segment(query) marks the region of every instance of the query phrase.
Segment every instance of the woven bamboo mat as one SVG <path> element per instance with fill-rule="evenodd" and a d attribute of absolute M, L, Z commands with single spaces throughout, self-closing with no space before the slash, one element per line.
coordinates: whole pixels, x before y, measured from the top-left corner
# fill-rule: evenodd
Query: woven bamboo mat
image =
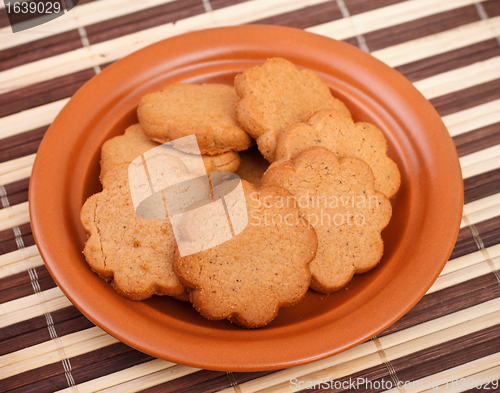
<path fill-rule="evenodd" d="M 4 5 L 0 3 L 0 392 L 229 392 L 270 392 L 342 390 L 384 391 L 381 381 L 393 381 L 392 391 L 468 391 L 482 383 L 488 391 L 500 391 L 500 211 L 500 0 L 257 0 L 253 1 L 237 0 L 81 0 L 78 6 L 64 16 L 27 31 L 11 34 Z M 361 48 L 404 74 L 430 100 L 443 119 L 457 147 L 464 177 L 465 203 L 461 230 L 450 260 L 431 289 L 409 313 L 378 336 L 339 355 L 310 364 L 279 371 L 252 373 L 227 373 L 196 369 L 153 358 L 124 345 L 88 321 L 67 299 L 48 274 L 32 237 L 28 209 L 28 183 L 38 145 L 52 120 L 80 86 L 112 62 L 151 43 L 189 31 L 217 26 L 258 23 L 292 26 L 348 42 Z M 353 386 L 345 383 L 361 377 L 372 385 Z M 330 379 L 337 384 L 317 384 Z"/>

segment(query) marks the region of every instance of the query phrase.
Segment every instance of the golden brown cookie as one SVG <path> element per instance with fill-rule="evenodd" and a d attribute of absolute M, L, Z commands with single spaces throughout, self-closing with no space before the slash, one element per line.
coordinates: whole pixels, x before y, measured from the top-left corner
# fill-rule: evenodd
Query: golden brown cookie
<path fill-rule="evenodd" d="M 343 287 L 350 281 L 354 274 L 366 272 L 378 264 L 383 254 L 383 243 L 380 232 L 388 225 L 392 212 L 392 207 L 387 197 L 373 189 L 374 180 L 372 172 L 367 163 L 355 158 L 343 158 L 338 160 L 333 152 L 321 147 L 311 147 L 301 152 L 288 161 L 273 162 L 262 178 L 262 186 L 276 185 L 289 190 L 296 198 L 300 213 L 315 228 L 318 238 L 318 250 L 315 258 L 310 265 L 312 277 L 311 288 L 322 293 L 331 293 Z"/>
<path fill-rule="evenodd" d="M 278 187 L 267 187 L 257 190 L 248 182 L 242 181 L 248 216 L 248 223 L 244 230 L 226 242 L 201 252 L 181 257 L 177 250 L 174 269 L 180 280 L 191 289 L 190 296 L 194 307 L 207 318 L 213 320 L 229 319 L 238 324 L 249 328 L 262 327 L 274 319 L 280 307 L 290 306 L 298 302 L 304 297 L 310 282 L 310 274 L 308 265 L 314 257 L 317 247 L 317 239 L 313 228 L 300 216 L 293 197 L 285 190 Z M 183 236 L 190 238 L 189 227 Z"/>
<path fill-rule="evenodd" d="M 128 164 L 120 164 L 108 171 L 103 180 L 103 191 L 88 198 L 81 211 L 81 221 L 88 235 L 84 250 L 84 255 L 92 270 L 105 280 L 110 281 L 117 292 L 132 300 L 142 300 L 155 295 L 169 295 L 184 300 L 188 299 L 187 289 L 181 284 L 173 270 L 172 264 L 176 242 L 168 219 L 143 219 L 136 214 L 132 203 L 128 179 Z"/>
<path fill-rule="evenodd" d="M 160 144 L 147 138 L 142 131 L 140 124 L 134 124 L 126 129 L 124 135 L 120 135 L 110 139 L 103 144 L 101 151 L 101 168 L 100 179 L 103 179 L 107 172 L 113 167 L 122 163 L 129 163 L 140 155 L 151 149 L 160 145 Z M 214 156 L 202 155 L 207 173 L 218 171 L 227 172 L 234 172 L 238 170 L 241 161 L 238 152 L 229 152 Z"/>
<path fill-rule="evenodd" d="M 276 140 L 279 134 L 296 123 L 304 121 L 319 109 L 333 108 L 350 116 L 350 112 L 341 101 L 333 97 L 327 85 L 317 74 L 310 70 L 299 71 L 290 61 L 280 58 L 270 58 L 263 65 L 251 68 L 236 76 L 234 84 L 238 95 L 240 99 L 236 105 L 236 118 L 243 127 L 257 142 L 259 149 L 265 158 L 270 162 L 274 161 L 276 145 Z"/>
<path fill-rule="evenodd" d="M 371 168 L 375 177 L 375 190 L 382 192 L 389 198 L 395 195 L 400 186 L 401 178 L 397 165 L 386 155 L 387 143 L 382 131 L 372 124 L 360 122 L 354 123 L 351 118 L 340 112 L 333 110 L 322 110 L 311 116 L 306 123 L 298 123 L 279 135 L 276 152 L 276 161 L 287 160 L 299 152 L 309 147 L 320 146 L 328 149 L 335 153 L 337 158 L 346 157 L 356 157 L 366 162 Z"/>
<path fill-rule="evenodd" d="M 196 135 L 201 154 L 216 155 L 227 152 L 245 150 L 254 143 L 247 133 L 237 123 L 234 112 L 234 107 L 237 97 L 233 87 L 221 84 L 206 84 L 202 85 L 188 84 L 175 84 L 168 86 L 160 92 L 155 92 L 143 96 L 138 108 L 138 117 L 144 133 L 149 138 L 161 143 L 180 138 L 192 134 Z"/>

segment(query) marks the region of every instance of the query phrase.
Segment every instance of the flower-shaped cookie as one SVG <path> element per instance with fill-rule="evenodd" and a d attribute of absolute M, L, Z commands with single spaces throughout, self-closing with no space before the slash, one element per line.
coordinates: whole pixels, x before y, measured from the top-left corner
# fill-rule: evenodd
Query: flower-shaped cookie
<path fill-rule="evenodd" d="M 274 319 L 280 307 L 290 306 L 300 301 L 305 295 L 310 282 L 309 262 L 314 258 L 317 247 L 317 239 L 314 229 L 300 217 L 294 198 L 284 189 L 277 187 L 267 187 L 257 190 L 250 183 L 242 181 L 248 218 L 248 224 L 242 232 L 221 244 L 201 252 L 183 257 L 176 251 L 174 269 L 182 283 L 190 288 L 190 299 L 197 310 L 208 319 L 216 320 L 227 319 L 249 328 L 262 327 Z M 189 225 L 183 235 L 189 240 Z M 196 221 L 196 226 L 203 225 L 204 219 Z"/>
<path fill-rule="evenodd" d="M 374 182 L 373 173 L 365 162 L 355 158 L 343 158 L 338 160 L 333 152 L 321 147 L 311 147 L 301 152 L 288 161 L 273 162 L 262 178 L 262 186 L 276 185 L 289 190 L 296 198 L 301 215 L 315 228 L 318 238 L 318 249 L 315 259 L 309 264 L 312 276 L 311 286 L 314 290 L 324 293 L 331 293 L 343 287 L 350 281 L 354 274 L 366 272 L 378 264 L 383 254 L 383 241 L 380 233 L 388 225 L 392 212 L 392 207 L 387 197 L 373 188 Z"/>
<path fill-rule="evenodd" d="M 92 270 L 107 281 L 111 281 L 117 292 L 132 300 L 142 300 L 155 295 L 168 295 L 184 300 L 188 299 L 187 289 L 181 284 L 174 272 L 172 267 L 175 245 L 174 234 L 168 219 L 145 219 L 137 216 L 132 202 L 128 180 L 128 164 L 119 164 L 107 172 L 103 179 L 103 191 L 88 198 L 81 211 L 81 220 L 88 236 L 84 250 L 84 254 Z"/>
<path fill-rule="evenodd" d="M 269 162 L 273 162 L 275 158 L 276 141 L 279 134 L 296 123 L 305 121 L 316 111 L 327 108 L 333 108 L 350 116 L 350 112 L 341 101 L 333 97 L 327 85 L 317 74 L 310 70 L 298 70 L 290 61 L 280 58 L 272 58 L 262 65 L 251 68 L 236 76 L 234 84 L 240 100 L 236 105 L 236 118 L 246 131 L 256 140 L 260 151 Z"/>
<path fill-rule="evenodd" d="M 382 192 L 389 198 L 395 195 L 400 186 L 401 179 L 398 167 L 386 154 L 387 148 L 386 140 L 382 131 L 372 124 L 360 122 L 356 123 L 348 116 L 335 110 L 321 110 L 309 118 L 306 123 L 299 123 L 279 135 L 276 152 L 276 161 L 288 160 L 301 151 L 309 147 L 318 146 L 326 148 L 335 153 L 337 158 L 348 157 L 356 157 L 366 162 L 373 171 L 375 178 L 375 190 Z"/>
<path fill-rule="evenodd" d="M 101 182 L 109 170 L 115 166 L 124 163 L 129 163 L 137 157 L 149 150 L 160 145 L 160 144 L 146 137 L 143 132 L 140 124 L 134 124 L 126 129 L 124 135 L 120 135 L 110 139 L 103 144 L 101 151 L 101 171 L 100 176 Z M 238 153 L 233 151 L 212 156 L 202 155 L 203 160 L 207 173 L 219 171 L 226 172 L 235 172 L 239 168 L 241 160 Z"/>
<path fill-rule="evenodd" d="M 147 137 L 161 143 L 187 136 L 192 134 L 196 135 L 201 154 L 216 155 L 226 152 L 246 150 L 253 142 L 249 135 L 240 127 L 235 118 L 234 107 L 237 97 L 234 87 L 222 84 L 206 84 L 202 85 L 190 84 L 174 84 L 168 86 L 161 91 L 148 94 L 143 96 L 138 107 L 138 117 L 144 133 Z"/>

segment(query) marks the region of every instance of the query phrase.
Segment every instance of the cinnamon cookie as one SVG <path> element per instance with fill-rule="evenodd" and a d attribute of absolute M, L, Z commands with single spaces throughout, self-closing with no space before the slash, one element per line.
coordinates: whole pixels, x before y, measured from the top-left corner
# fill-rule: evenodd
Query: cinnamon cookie
<path fill-rule="evenodd" d="M 305 296 L 310 280 L 309 263 L 314 257 L 317 247 L 317 239 L 314 229 L 300 216 L 294 199 L 288 191 L 278 187 L 265 187 L 258 190 L 246 181 L 241 181 L 248 215 L 248 224 L 241 232 L 223 243 L 198 253 L 182 257 L 177 250 L 173 268 L 183 284 L 190 288 L 190 299 L 196 309 L 205 317 L 212 320 L 228 319 L 244 327 L 253 328 L 265 326 L 275 318 L 280 307 L 290 306 L 298 302 Z M 205 220 L 194 215 L 186 217 L 187 223 L 182 233 L 184 241 L 192 241 L 190 229 L 195 226 L 211 224 Z M 232 203 L 228 202 L 230 212 Z"/>
<path fill-rule="evenodd" d="M 251 68 L 236 76 L 234 84 L 238 95 L 240 99 L 236 105 L 236 118 L 246 131 L 256 140 L 260 151 L 269 162 L 273 162 L 275 158 L 276 141 L 279 134 L 296 123 L 305 121 L 316 111 L 327 108 L 335 109 L 350 116 L 349 109 L 338 99 L 333 97 L 327 85 L 317 74 L 310 70 L 298 70 L 290 61 L 280 58 L 272 58 L 262 65 Z"/>
<path fill-rule="evenodd" d="M 231 151 L 239 151 L 247 149 L 253 142 L 249 135 L 240 127 L 235 118 L 234 107 L 237 97 L 234 87 L 222 84 L 206 84 L 202 85 L 188 84 L 173 84 L 160 91 L 143 96 L 138 108 L 138 117 L 144 133 L 147 137 L 161 143 L 180 138 L 192 134 L 196 135 L 201 154 L 216 155 Z"/>
<path fill-rule="evenodd" d="M 103 144 L 101 151 L 101 168 L 100 179 L 103 179 L 107 172 L 113 167 L 122 163 L 129 163 L 137 157 L 149 150 L 160 145 L 160 144 L 147 138 L 142 131 L 141 124 L 134 124 L 126 129 L 124 134 L 110 139 Z M 228 152 L 213 156 L 203 155 L 202 157 L 207 173 L 219 171 L 226 172 L 234 172 L 238 170 L 241 161 L 238 152 Z"/>
<path fill-rule="evenodd" d="M 262 186 L 274 185 L 282 187 L 290 191 L 297 201 L 300 213 L 315 228 L 318 238 L 318 249 L 315 259 L 309 264 L 312 276 L 311 288 L 322 293 L 331 293 L 343 287 L 350 281 L 354 274 L 366 272 L 378 264 L 383 254 L 383 241 L 380 233 L 388 225 L 392 212 L 392 207 L 387 197 L 373 188 L 374 182 L 373 174 L 367 163 L 355 158 L 347 158 L 337 159 L 334 153 L 322 147 L 312 147 L 300 152 L 290 160 L 273 163 L 263 176 Z"/>
<path fill-rule="evenodd" d="M 132 202 L 128 179 L 128 164 L 119 164 L 107 172 L 103 179 L 103 191 L 90 197 L 83 206 L 81 212 L 81 221 L 88 235 L 84 250 L 84 255 L 92 270 L 105 280 L 110 281 L 117 292 L 132 300 L 142 300 L 155 295 L 168 295 L 184 300 L 188 300 L 188 292 L 174 273 L 172 265 L 176 244 L 173 232 L 168 219 L 145 219 L 137 216 Z"/>
<path fill-rule="evenodd" d="M 279 137 L 276 152 L 276 161 L 287 160 L 299 152 L 309 147 L 316 146 L 324 147 L 334 152 L 337 158 L 346 157 L 356 157 L 366 162 L 373 171 L 375 178 L 375 190 L 382 192 L 389 198 L 395 195 L 400 186 L 401 178 L 397 165 L 386 155 L 387 143 L 382 131 L 373 124 L 360 122 L 356 123 L 348 116 L 335 110 L 323 110 L 316 113 L 308 119 L 306 123 L 299 123 L 282 133 Z"/>

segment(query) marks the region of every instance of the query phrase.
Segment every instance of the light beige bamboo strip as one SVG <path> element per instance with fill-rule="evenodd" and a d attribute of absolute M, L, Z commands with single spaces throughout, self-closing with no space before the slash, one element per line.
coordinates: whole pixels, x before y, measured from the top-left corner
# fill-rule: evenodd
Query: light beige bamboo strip
<path fill-rule="evenodd" d="M 462 157 L 459 159 L 462 170 L 462 175 L 464 179 L 484 173 L 496 169 L 500 167 L 500 144 L 498 144 Z"/>
<path fill-rule="evenodd" d="M 53 312 L 73 305 L 71 303 L 65 296 L 62 296 L 46 302 L 43 307 L 38 303 L 31 307 L 22 309 L 0 316 L 0 328 L 12 325 L 16 323 L 28 320 L 42 315 L 47 312 Z"/>
<path fill-rule="evenodd" d="M 464 217 L 461 223 L 461 228 L 462 228 L 468 225 L 475 224 L 500 215 L 500 192 L 475 201 L 469 203 L 464 205 L 463 212 Z"/>
<path fill-rule="evenodd" d="M 54 120 L 57 115 L 70 99 L 66 98 L 61 100 L 60 100 L 16 113 L 11 115 L 0 118 L 0 140 L 48 125 Z"/>
<path fill-rule="evenodd" d="M 414 82 L 414 86 L 428 99 L 434 98 L 465 89 L 477 85 L 495 80 L 500 78 L 500 55 L 483 61 L 477 62 L 473 64 L 449 71 Z"/>
<path fill-rule="evenodd" d="M 27 156 L 26 156 L 8 161 L 1 163 L 0 164 L 0 175 L 3 175 L 11 172 L 17 170 L 27 167 L 32 166 L 35 159 L 36 154 L 32 154 Z"/>
<path fill-rule="evenodd" d="M 461 378 L 467 378 L 472 377 L 476 379 L 495 378 L 500 378 L 500 353 L 496 353 L 488 356 L 483 357 L 429 376 L 416 381 L 412 384 L 409 383 L 405 389 L 405 393 L 417 393 L 425 391 L 430 391 L 438 393 L 449 392 L 455 393 L 470 390 L 467 386 L 454 388 L 452 387 L 453 380 L 458 380 Z M 390 393 L 399 393 L 396 388 L 384 391 Z M 493 386 L 490 384 L 489 390 L 494 391 Z"/>
<path fill-rule="evenodd" d="M 177 365 L 172 367 L 146 376 L 139 379 L 134 380 L 115 386 L 110 387 L 106 389 L 100 390 L 100 393 L 126 393 L 139 392 L 151 387 L 177 379 L 194 373 L 201 370 L 199 369 L 181 365 Z"/>
<path fill-rule="evenodd" d="M 29 246 L 22 249 L 18 250 L 8 253 L 0 255 L 0 268 L 4 267 L 8 265 L 20 262 L 27 258 L 35 257 L 40 255 L 36 245 L 32 245 L 34 246 Z"/>
<path fill-rule="evenodd" d="M 99 391 L 101 392 L 104 389 L 125 383 L 129 381 L 175 367 L 177 364 L 159 359 L 156 359 L 151 361 L 144 363 L 101 377 L 79 384 L 78 385 L 78 393 L 91 393 Z M 72 388 L 65 388 L 67 389 L 60 390 L 54 393 L 73 393 Z"/>
<path fill-rule="evenodd" d="M 468 225 L 475 224 L 489 219 L 495 217 L 500 216 L 500 199 L 497 199 L 495 204 L 485 207 L 481 210 L 467 215 Z M 460 228 L 467 226 L 463 221 Z"/>
<path fill-rule="evenodd" d="M 378 353 L 335 366 L 323 369 L 311 374 L 306 375 L 299 378 L 293 377 L 286 381 L 274 386 L 265 384 L 257 390 L 249 389 L 245 386 L 239 385 L 242 393 L 256 392 L 263 393 L 284 393 L 302 391 L 305 389 L 321 388 L 331 390 L 324 383 L 331 380 L 335 380 L 354 373 L 376 366 L 381 365 L 382 361 Z M 220 392 L 229 393 L 230 389 L 226 389 Z"/>
<path fill-rule="evenodd" d="M 473 332 L 478 331 L 500 324 L 500 312 L 497 308 L 495 311 L 488 314 L 479 314 L 473 319 L 465 316 L 459 324 L 456 320 L 452 326 L 444 330 L 439 330 L 434 332 L 430 332 L 424 336 L 408 340 L 406 335 L 401 335 L 402 342 L 398 345 L 387 347 L 383 345 L 385 353 L 389 361 L 404 357 L 416 352 L 465 336 Z M 386 345 L 393 337 L 385 341 Z M 383 338 L 389 337 L 385 335 Z M 418 324 L 415 329 L 418 329 Z"/>
<path fill-rule="evenodd" d="M 495 299 L 412 327 L 378 338 L 385 352 L 390 351 L 390 348 L 409 343 L 407 348 L 402 347 L 398 348 L 399 353 L 405 353 L 410 354 L 414 352 L 412 341 L 422 337 L 423 345 L 430 347 L 447 341 L 452 337 L 459 337 L 500 323 L 500 299 Z M 320 361 L 323 367 L 317 368 L 315 363 L 300 366 L 274 373 L 268 376 L 261 377 L 239 385 L 242 393 L 290 391 L 290 380 L 294 378 L 306 380 L 336 379 L 353 373 L 360 370 L 346 362 L 337 363 L 336 359 L 358 348 L 354 348 L 338 355 Z M 231 388 L 220 390 L 220 393 L 231 393 Z M 374 343 L 370 341 L 361 345 L 371 344 L 375 347 Z M 372 363 L 360 369 L 370 368 Z M 359 359 L 364 360 L 364 356 Z M 355 361 L 354 365 L 359 364 Z M 341 367 L 342 363 L 346 366 Z"/>
<path fill-rule="evenodd" d="M 76 29 L 80 26 L 84 26 L 101 22 L 137 12 L 174 1 L 175 0 L 106 0 L 79 5 L 64 15 L 44 24 L 32 28 L 27 31 L 23 31 L 13 34 L 10 27 L 0 28 L 0 37 L 4 36 L 6 39 L 0 40 L 0 50 L 2 50 L 16 46 L 26 44 L 33 41 Z"/>
<path fill-rule="evenodd" d="M 13 352 L 0 356 L 0 368 L 1 368 L 30 359 L 58 351 L 58 346 L 54 340 L 51 340 L 35 345 Z M 102 336 L 107 335 L 108 334 L 98 327 L 93 327 L 88 329 L 87 329 L 59 337 L 60 343 L 63 347 L 69 347 L 76 344 L 90 342 L 96 338 Z"/>
<path fill-rule="evenodd" d="M 473 266 L 481 263 L 486 261 L 485 254 L 480 250 L 454 259 L 447 262 L 440 275 L 440 276 L 444 276 L 467 267 Z M 500 257 L 500 244 L 498 244 L 493 246 L 486 248 L 488 254 L 490 258 L 494 259 Z"/>
<path fill-rule="evenodd" d="M 53 363 L 59 362 L 61 360 L 59 351 L 56 349 L 53 351 L 36 356 L 28 357 L 27 359 L 9 365 L 2 368 L 2 376 L 6 378 Z M 107 334 L 104 334 L 85 341 L 66 346 L 64 346 L 64 351 L 67 357 L 70 358 L 94 351 L 107 346 L 117 343 L 119 341 Z"/>
<path fill-rule="evenodd" d="M 432 286 L 427 292 L 426 294 L 428 294 L 447 288 L 472 279 L 488 274 L 492 272 L 492 268 L 488 262 L 489 261 L 485 261 L 453 272 L 439 277 Z M 500 258 L 492 258 L 491 262 L 496 270 L 500 269 Z"/>
<path fill-rule="evenodd" d="M 30 308 L 39 304 L 38 294 L 33 294 L 24 297 L 0 304 L 0 317 L 5 317 L 13 313 Z M 46 301 L 50 301 L 64 296 L 63 292 L 57 287 L 56 287 L 42 291 Z"/>
<path fill-rule="evenodd" d="M 28 86 L 32 84 L 48 80 L 119 59 L 143 47 L 166 38 L 195 30 L 199 30 L 212 27 L 247 23 L 257 19 L 269 17 L 277 14 L 302 8 L 306 6 L 323 2 L 326 0 L 276 0 L 272 2 L 265 0 L 256 0 L 248 4 L 247 2 L 224 8 L 208 13 L 198 15 L 124 36 L 91 46 L 91 51 L 94 56 L 90 58 L 88 47 L 82 48 L 60 55 L 37 61 L 7 70 L 0 73 L 0 94 Z"/>
<path fill-rule="evenodd" d="M 371 52 L 372 55 L 392 67 L 396 67 L 401 65 L 444 53 L 471 45 L 500 36 L 500 16 L 472 23 L 429 36 L 423 37 L 386 48 Z"/>
<path fill-rule="evenodd" d="M 10 206 L 6 208 L 0 209 L 0 231 L 1 231 L 28 223 L 30 220 L 28 206 L 28 202 L 24 202 L 17 205 Z"/>
<path fill-rule="evenodd" d="M 9 184 L 14 182 L 28 178 L 31 176 L 32 168 L 32 166 L 29 166 L 22 168 L 3 175 L 0 175 L 0 184 L 3 185 Z"/>
<path fill-rule="evenodd" d="M 499 99 L 448 115 L 442 117 L 443 122 L 447 127 L 449 132 L 452 137 L 500 122 L 500 98 Z"/>
<path fill-rule="evenodd" d="M 246 2 L 189 18 L 138 32 L 90 46 L 94 57 L 90 58 L 88 48 L 83 48 L 14 68 L 0 73 L 0 92 L 6 92 L 46 80 L 90 68 L 94 66 L 116 60 L 154 42 L 176 35 L 190 31 L 211 27 L 231 25 L 247 23 L 253 20 L 271 16 L 315 3 L 309 2 L 295 1 L 291 3 L 287 0 L 276 1 L 271 3 L 263 0 L 257 0 L 250 3 Z M 383 14 L 384 9 L 398 10 L 402 13 L 409 13 L 413 18 L 412 7 L 432 10 L 431 14 L 440 11 L 434 7 L 420 7 L 420 0 L 400 3 L 376 10 L 378 14 L 372 15 L 372 11 L 352 17 L 370 20 Z M 458 8 L 462 2 L 469 4 L 471 0 L 444 0 L 445 7 Z M 382 28 L 381 21 L 392 21 L 392 19 L 385 16 L 380 19 L 372 20 L 377 29 Z M 331 23 L 345 23 L 342 19 Z M 428 0 L 423 0 L 421 4 L 430 2 Z"/>
<path fill-rule="evenodd" d="M 329 22 L 306 29 L 314 33 L 324 35 L 336 39 L 341 40 L 400 24 L 440 13 L 468 5 L 473 4 L 475 0 L 442 0 L 438 2 L 434 0 L 410 0 L 348 17 L 340 20 Z"/>
<path fill-rule="evenodd" d="M 26 271 L 30 268 L 34 268 L 45 265 L 40 255 L 33 257 L 16 262 L 0 267 L 0 279 L 14 275 Z"/>
<path fill-rule="evenodd" d="M 491 195 L 469 203 L 465 204 L 463 208 L 464 215 L 468 216 L 475 213 L 479 212 L 485 209 L 493 206 L 500 202 L 500 192 L 495 194 Z"/>
<path fill-rule="evenodd" d="M 7 277 L 43 265 L 44 263 L 35 244 L 34 246 L 25 247 L 6 254 L 0 255 L 0 278 Z"/>

